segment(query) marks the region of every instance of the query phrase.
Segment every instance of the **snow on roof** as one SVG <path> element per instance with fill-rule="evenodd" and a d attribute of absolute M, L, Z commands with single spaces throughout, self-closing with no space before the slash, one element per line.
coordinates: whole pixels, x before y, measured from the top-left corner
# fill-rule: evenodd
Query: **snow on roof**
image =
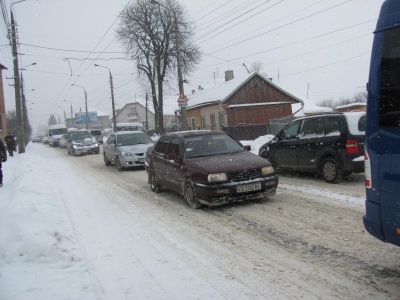
<path fill-rule="evenodd" d="M 232 80 L 226 81 L 213 87 L 212 87 L 198 91 L 194 94 L 188 96 L 189 99 L 188 106 L 191 107 L 202 104 L 213 103 L 219 101 L 225 101 L 243 85 L 256 75 L 267 81 L 273 86 L 278 89 L 294 98 L 294 99 L 302 103 L 302 100 L 288 91 L 266 78 L 258 72 L 254 72 L 244 77 L 236 77 Z"/>
<path fill-rule="evenodd" d="M 336 106 L 336 109 L 346 108 L 356 106 L 366 106 L 367 104 L 363 102 L 354 102 L 356 103 L 352 103 L 344 105 Z"/>

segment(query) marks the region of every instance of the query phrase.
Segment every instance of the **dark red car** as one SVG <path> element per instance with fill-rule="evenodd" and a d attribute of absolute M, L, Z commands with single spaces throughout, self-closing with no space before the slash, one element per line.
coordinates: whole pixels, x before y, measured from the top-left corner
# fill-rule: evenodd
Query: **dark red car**
<path fill-rule="evenodd" d="M 148 174 L 148 181 L 153 192 L 159 192 L 164 188 L 175 191 L 183 195 L 189 207 L 198 209 L 202 204 L 210 206 L 255 199 L 263 199 L 267 196 L 274 195 L 278 184 L 278 179 L 272 166 L 269 162 L 251 152 L 224 132 L 218 131 L 197 130 L 191 131 L 168 133 L 162 136 L 154 146 L 147 150 L 145 166 Z"/>

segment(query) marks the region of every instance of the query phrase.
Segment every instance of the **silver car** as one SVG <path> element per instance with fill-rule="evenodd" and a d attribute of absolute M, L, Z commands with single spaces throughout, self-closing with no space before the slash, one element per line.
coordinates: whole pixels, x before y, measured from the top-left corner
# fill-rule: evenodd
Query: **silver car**
<path fill-rule="evenodd" d="M 111 134 L 103 146 L 104 165 L 108 166 L 112 164 L 116 166 L 119 171 L 132 167 L 144 167 L 145 158 L 146 152 L 149 147 L 153 146 L 154 142 L 146 133 L 138 131 L 119 131 Z"/>

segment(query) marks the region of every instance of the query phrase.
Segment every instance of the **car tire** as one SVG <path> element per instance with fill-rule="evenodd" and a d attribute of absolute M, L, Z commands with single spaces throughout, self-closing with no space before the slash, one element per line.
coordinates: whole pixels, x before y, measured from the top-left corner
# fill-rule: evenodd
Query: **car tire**
<path fill-rule="evenodd" d="M 116 167 L 118 171 L 122 172 L 124 169 L 124 167 L 122 166 L 118 157 L 116 157 Z"/>
<path fill-rule="evenodd" d="M 324 180 L 328 183 L 338 183 L 342 181 L 343 177 L 343 173 L 340 167 L 338 162 L 335 158 L 329 157 L 325 159 L 324 159 L 321 166 L 321 174 Z"/>
<path fill-rule="evenodd" d="M 107 158 L 105 153 L 104 151 L 103 156 L 104 162 L 106 166 L 110 166 L 111 164 L 111 163 Z"/>
<path fill-rule="evenodd" d="M 156 193 L 160 193 L 161 191 L 161 186 L 160 186 L 153 170 L 149 170 L 149 182 L 151 190 Z"/>
<path fill-rule="evenodd" d="M 193 183 L 191 180 L 186 180 L 184 188 L 184 198 L 188 206 L 193 209 L 197 209 L 201 207 L 201 205 L 197 200 L 195 191 Z"/>

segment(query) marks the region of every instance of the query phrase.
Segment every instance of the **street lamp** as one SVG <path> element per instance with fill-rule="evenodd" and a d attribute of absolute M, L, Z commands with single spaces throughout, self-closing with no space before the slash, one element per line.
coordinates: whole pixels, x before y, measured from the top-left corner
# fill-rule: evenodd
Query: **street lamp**
<path fill-rule="evenodd" d="M 88 113 L 87 98 L 87 93 L 84 87 L 82 86 L 81 86 L 74 84 L 70 84 L 73 86 L 79 87 L 83 88 L 85 96 L 85 101 L 86 117 L 86 130 L 90 129 L 89 128 L 88 123 Z"/>
<path fill-rule="evenodd" d="M 33 63 L 31 64 L 30 64 L 19 69 L 20 70 L 27 70 L 25 68 L 30 66 L 37 65 L 37 63 Z"/>
<path fill-rule="evenodd" d="M 72 120 L 73 117 L 73 111 L 72 102 L 67 100 L 63 100 L 63 101 L 68 102 L 71 104 L 70 109 L 70 116 Z"/>
<path fill-rule="evenodd" d="M 114 99 L 113 86 L 113 80 L 111 72 L 111 70 L 107 67 L 96 64 L 93 65 L 96 67 L 100 67 L 105 68 L 109 70 L 110 81 L 111 93 L 112 107 L 113 125 L 113 129 L 115 132 L 117 127 L 116 124 L 115 105 Z"/>

